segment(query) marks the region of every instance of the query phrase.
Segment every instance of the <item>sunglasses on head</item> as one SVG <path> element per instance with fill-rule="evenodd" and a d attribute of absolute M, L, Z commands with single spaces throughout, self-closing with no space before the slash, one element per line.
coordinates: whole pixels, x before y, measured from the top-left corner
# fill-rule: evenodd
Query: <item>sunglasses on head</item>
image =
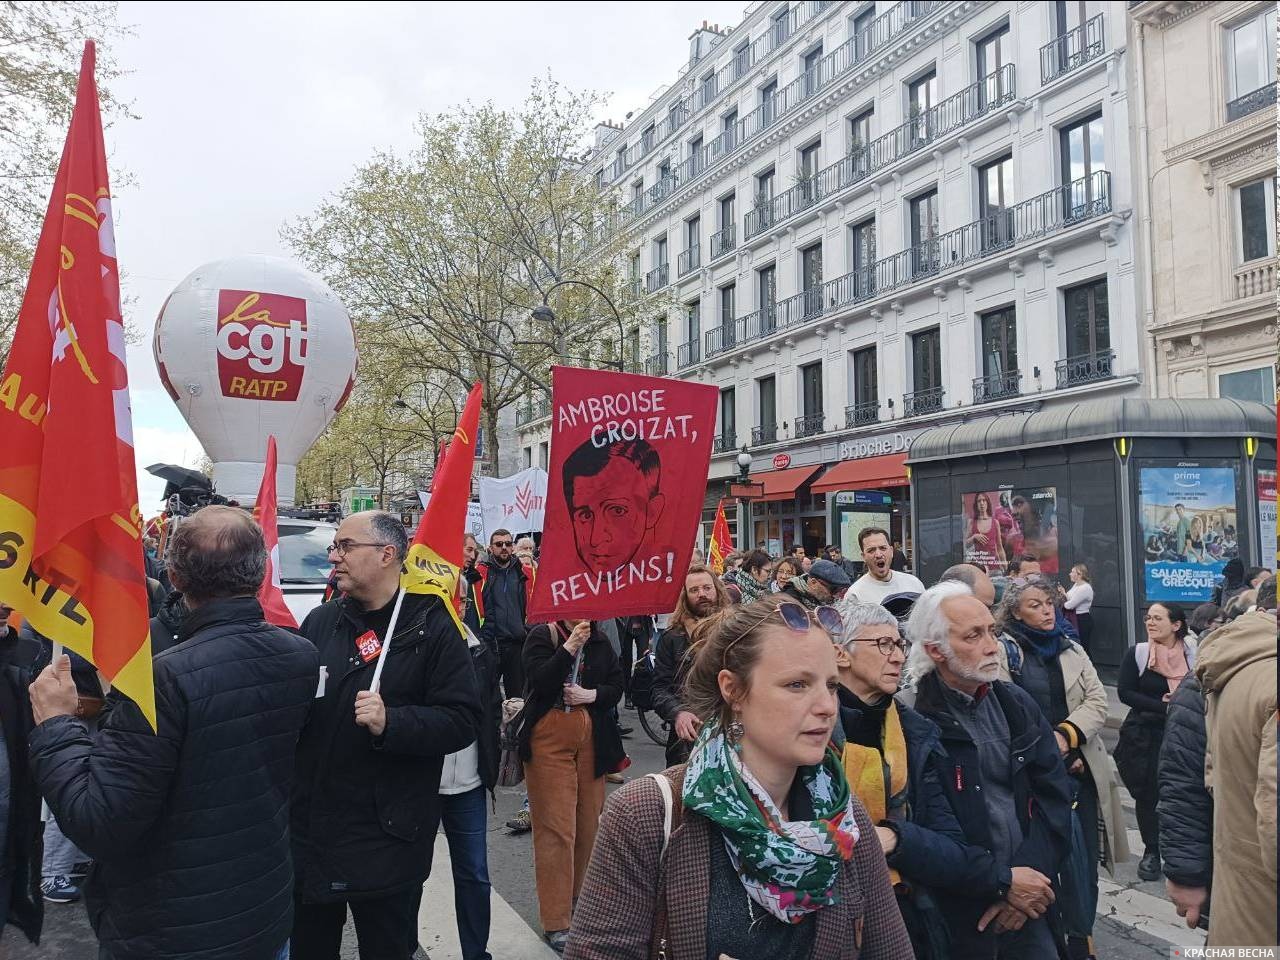
<path fill-rule="evenodd" d="M 724 659 L 726 663 L 729 651 L 743 638 L 777 614 L 786 628 L 796 633 L 807 633 L 814 624 L 834 638 L 842 636 L 844 629 L 841 615 L 834 606 L 820 606 L 811 611 L 799 603 L 791 601 L 784 601 L 755 621 L 730 642 L 725 648 Z"/>

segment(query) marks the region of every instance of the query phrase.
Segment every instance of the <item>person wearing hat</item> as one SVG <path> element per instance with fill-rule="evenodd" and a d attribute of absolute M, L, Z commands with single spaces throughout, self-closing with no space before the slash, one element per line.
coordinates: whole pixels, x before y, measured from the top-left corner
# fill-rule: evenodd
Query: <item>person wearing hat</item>
<path fill-rule="evenodd" d="M 786 594 L 810 609 L 831 604 L 842 597 L 852 584 L 851 578 L 840 566 L 829 560 L 821 559 L 813 562 L 807 574 L 794 577 L 779 592 Z"/>

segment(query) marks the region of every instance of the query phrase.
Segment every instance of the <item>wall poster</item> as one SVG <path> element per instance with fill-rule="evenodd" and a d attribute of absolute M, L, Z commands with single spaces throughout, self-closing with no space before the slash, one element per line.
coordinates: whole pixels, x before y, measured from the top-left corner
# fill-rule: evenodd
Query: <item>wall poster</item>
<path fill-rule="evenodd" d="M 1274 571 L 1276 567 L 1277 551 L 1277 471 L 1273 469 L 1257 469 L 1256 476 L 1261 552 L 1258 565 Z"/>
<path fill-rule="evenodd" d="M 1236 501 L 1236 472 L 1232 467 L 1169 466 L 1165 467 L 1141 467 L 1139 474 L 1139 506 L 1144 547 L 1144 585 L 1146 601 L 1209 602 L 1227 561 L 1239 555 Z"/>
<path fill-rule="evenodd" d="M 1053 576 L 1059 572 L 1056 486 L 1052 486 L 1007 487 L 961 494 L 963 560 L 981 567 L 991 574 L 1003 574 L 1009 561 L 1027 556 L 1037 561 L 1043 574 Z"/>

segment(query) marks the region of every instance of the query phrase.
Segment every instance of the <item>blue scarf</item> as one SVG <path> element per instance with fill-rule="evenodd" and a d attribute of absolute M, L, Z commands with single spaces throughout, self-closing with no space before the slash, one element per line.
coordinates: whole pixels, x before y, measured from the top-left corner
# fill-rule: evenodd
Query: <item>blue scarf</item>
<path fill-rule="evenodd" d="M 1033 628 L 1019 620 L 1013 619 L 1006 626 L 1006 632 L 1010 633 L 1023 648 L 1045 660 L 1054 659 L 1068 644 L 1068 636 L 1061 623 L 1056 622 L 1053 630 L 1047 632 Z"/>

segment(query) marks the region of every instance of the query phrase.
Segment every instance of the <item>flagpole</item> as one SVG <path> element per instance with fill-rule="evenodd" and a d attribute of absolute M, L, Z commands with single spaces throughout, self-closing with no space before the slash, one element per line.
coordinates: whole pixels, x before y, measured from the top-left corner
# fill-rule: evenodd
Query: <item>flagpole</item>
<path fill-rule="evenodd" d="M 380 680 L 386 659 L 405 595 L 405 591 L 402 585 L 398 592 L 395 604 L 392 611 L 385 638 L 382 643 L 375 671 L 371 682 L 370 691 L 377 694 L 380 688 Z"/>

